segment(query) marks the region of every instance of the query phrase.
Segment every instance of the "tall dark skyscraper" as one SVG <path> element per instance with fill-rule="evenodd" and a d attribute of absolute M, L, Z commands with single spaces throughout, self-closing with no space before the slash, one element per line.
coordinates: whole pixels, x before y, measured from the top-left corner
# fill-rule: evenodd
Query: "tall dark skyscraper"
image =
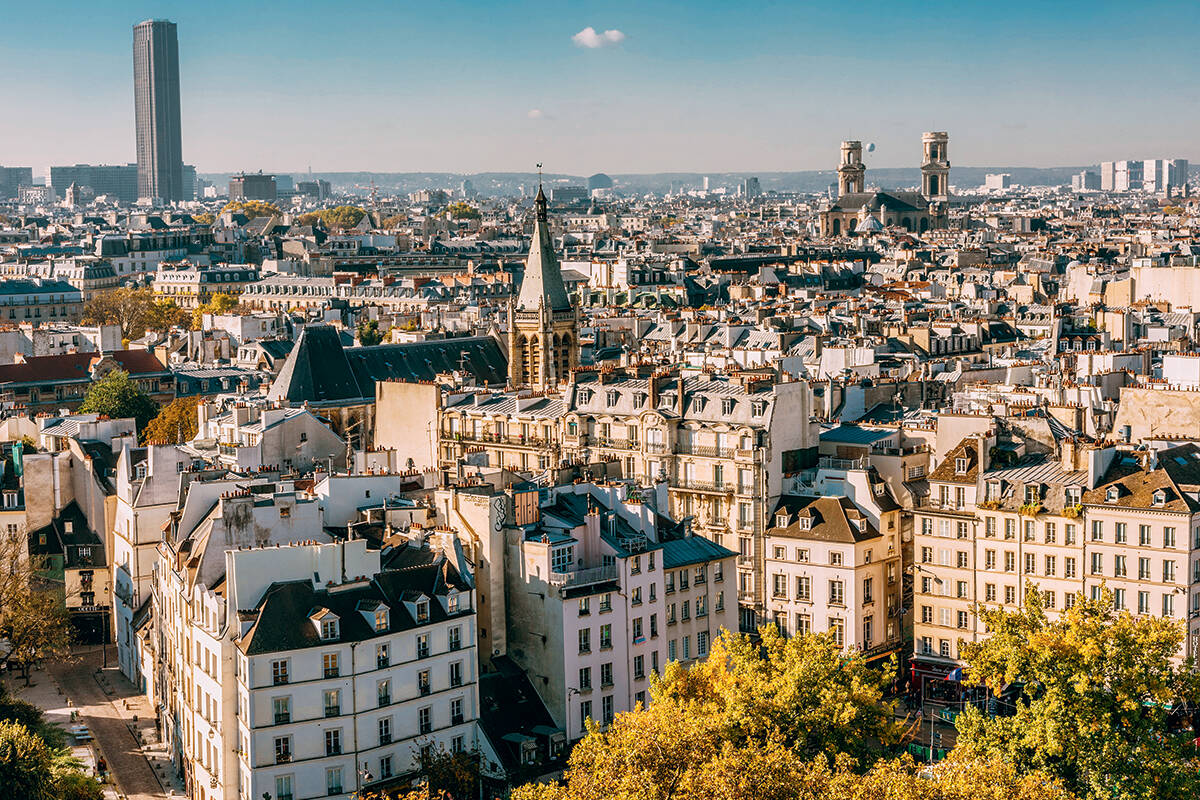
<path fill-rule="evenodd" d="M 177 31 L 174 23 L 164 20 L 147 20 L 134 26 L 134 72 L 138 190 L 138 198 L 160 198 L 166 202 L 183 200 L 180 98 Z"/>

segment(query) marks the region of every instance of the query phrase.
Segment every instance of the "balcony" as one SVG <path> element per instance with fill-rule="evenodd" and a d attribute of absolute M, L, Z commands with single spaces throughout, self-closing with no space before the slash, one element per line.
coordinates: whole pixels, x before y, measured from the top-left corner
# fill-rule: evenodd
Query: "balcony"
<path fill-rule="evenodd" d="M 831 457 L 826 457 L 819 458 L 818 467 L 820 468 L 845 471 L 852 470 L 863 470 L 868 468 L 868 459 L 864 457 L 856 459 L 847 459 Z"/>
<path fill-rule="evenodd" d="M 614 564 L 604 566 L 561 573 L 557 572 L 551 572 L 547 580 L 550 585 L 562 587 L 586 586 L 616 580 L 618 575 L 618 567 Z"/>
<path fill-rule="evenodd" d="M 340 715 L 340 705 L 326 705 L 324 708 L 324 716 L 328 718 L 329 717 L 335 717 Z"/>
<path fill-rule="evenodd" d="M 728 494 L 732 494 L 735 490 L 736 484 L 730 481 L 705 481 L 692 478 L 681 477 L 673 480 L 673 488 Z"/>
<path fill-rule="evenodd" d="M 688 443 L 680 443 L 676 451 L 680 454 L 713 458 L 732 459 L 736 457 L 738 452 L 737 448 L 733 447 L 723 447 L 712 445 L 703 445 Z"/>
<path fill-rule="evenodd" d="M 629 439 L 599 436 L 592 437 L 593 446 L 610 449 L 629 450 L 637 450 L 639 446 L 638 441 Z"/>
<path fill-rule="evenodd" d="M 291 721 L 291 717 L 290 712 L 278 712 L 274 714 L 274 724 L 278 725 L 290 723 Z"/>
<path fill-rule="evenodd" d="M 457 432 L 448 434 L 449 439 L 462 442 L 484 444 L 498 444 L 533 447 L 547 447 L 558 444 L 553 440 L 535 436 L 528 436 L 520 434 L 504 434 L 489 432 Z"/>

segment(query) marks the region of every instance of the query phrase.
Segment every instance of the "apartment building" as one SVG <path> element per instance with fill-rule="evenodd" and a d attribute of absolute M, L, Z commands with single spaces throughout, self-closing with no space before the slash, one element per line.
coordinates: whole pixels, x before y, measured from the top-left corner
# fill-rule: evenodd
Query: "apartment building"
<path fill-rule="evenodd" d="M 1180 619 L 1188 628 L 1179 657 L 1192 657 L 1200 643 L 1200 568 L 1193 557 L 1200 548 L 1200 448 L 1190 444 L 1162 450 L 1119 451 L 1111 445 L 1091 446 L 1071 440 L 1060 442 L 1056 453 L 1014 437 L 997 437 L 995 430 L 963 439 L 929 476 L 930 498 L 914 510 L 914 576 L 915 580 L 914 663 L 917 676 L 940 678 L 960 662 L 960 644 L 987 635 L 973 611 L 974 603 L 1017 610 L 1027 601 L 1027 591 L 1038 591 L 1043 607 L 1051 616 L 1071 607 L 1081 595 L 1098 599 L 1107 588 L 1118 611 Z"/>
<path fill-rule="evenodd" d="M 901 509 L 893 503 L 885 506 L 878 525 L 848 497 L 822 496 L 801 497 L 783 496 L 773 511 L 773 519 L 765 534 L 768 589 L 767 607 L 769 618 L 786 636 L 828 632 L 843 648 L 860 650 L 869 658 L 880 658 L 895 652 L 903 644 Z"/>
<path fill-rule="evenodd" d="M 572 742 L 584 736 L 587 718 L 606 726 L 618 714 L 648 700 L 649 676 L 670 661 L 690 662 L 706 656 L 716 636 L 736 622 L 732 581 L 735 553 L 697 535 L 688 536 L 657 510 L 666 503 L 665 485 L 648 497 L 645 491 L 630 495 L 628 485 L 573 484 L 552 490 L 543 503 L 524 510 L 511 540 L 506 572 L 508 630 L 507 653 L 530 674 L 548 710 Z"/>

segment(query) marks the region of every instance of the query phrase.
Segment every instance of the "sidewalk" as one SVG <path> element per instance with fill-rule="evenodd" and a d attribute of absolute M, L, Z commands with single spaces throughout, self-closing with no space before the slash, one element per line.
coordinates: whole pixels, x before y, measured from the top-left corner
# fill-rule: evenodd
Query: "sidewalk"
<path fill-rule="evenodd" d="M 70 715 L 78 710 L 64 693 L 55 678 L 44 670 L 32 670 L 30 687 L 25 687 L 23 679 L 10 675 L 3 682 L 7 690 L 12 696 L 30 703 L 43 710 L 46 722 L 58 727 L 65 732 L 74 724 Z M 96 775 L 97 751 L 94 741 L 90 743 L 78 743 L 68 733 L 67 738 L 72 755 L 81 761 L 89 774 Z M 109 781 L 104 787 L 105 800 L 117 800 L 119 793 Z"/>

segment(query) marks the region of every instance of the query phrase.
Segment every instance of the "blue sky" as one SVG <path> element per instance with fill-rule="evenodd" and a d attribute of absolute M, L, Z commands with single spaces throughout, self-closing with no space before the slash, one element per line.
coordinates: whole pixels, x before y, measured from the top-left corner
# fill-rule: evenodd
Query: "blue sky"
<path fill-rule="evenodd" d="M 1200 4 L 1152 2 L 788 2 L 472 2 L 457 0 L 260 3 L 217 0 L 184 3 L 125 1 L 35 3 L 1 0 L 3 79 L 0 89 L 0 164 L 33 165 L 40 174 L 49 163 L 122 163 L 134 160 L 131 27 L 143 18 L 168 18 L 179 24 L 185 160 L 201 169 L 440 171 L 529 170 L 540 160 L 553 172 L 762 171 L 831 168 L 843 137 L 877 143 L 874 166 L 911 166 L 918 162 L 922 130 L 949 130 L 952 163 L 977 166 L 1086 164 L 1116 157 L 1200 157 L 1193 143 L 1200 118 L 1195 81 L 1200 72 L 1200 52 L 1195 45 Z"/>

